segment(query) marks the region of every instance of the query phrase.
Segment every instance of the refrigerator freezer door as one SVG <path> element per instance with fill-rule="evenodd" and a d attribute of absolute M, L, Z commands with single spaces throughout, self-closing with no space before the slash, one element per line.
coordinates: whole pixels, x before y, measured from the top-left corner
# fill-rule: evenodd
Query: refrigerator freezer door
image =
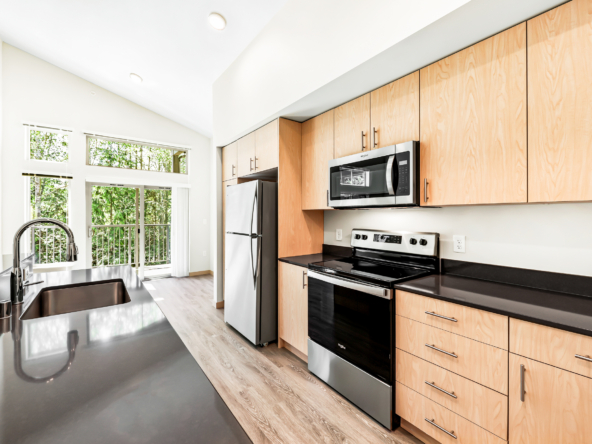
<path fill-rule="evenodd" d="M 253 278 L 254 265 L 251 261 L 251 249 L 253 253 L 253 260 L 257 260 L 256 256 L 258 249 L 258 245 L 261 241 L 260 238 L 253 238 L 244 235 L 226 234 L 225 263 L 225 297 L 224 320 L 254 344 L 258 344 L 259 340 L 260 310 L 257 288 L 257 280 Z"/>
<path fill-rule="evenodd" d="M 245 234 L 258 233 L 258 220 L 257 201 L 258 197 L 259 181 L 254 181 L 232 186 L 226 187 L 226 233 L 240 233 Z"/>

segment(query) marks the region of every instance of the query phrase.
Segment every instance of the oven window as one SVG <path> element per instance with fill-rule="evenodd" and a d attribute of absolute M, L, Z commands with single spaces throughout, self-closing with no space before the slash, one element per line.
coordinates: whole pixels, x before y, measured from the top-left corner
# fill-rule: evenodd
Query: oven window
<path fill-rule="evenodd" d="M 367 198 L 382 197 L 389 196 L 386 173 L 387 169 L 388 156 L 365 160 L 360 162 L 330 168 L 330 180 L 331 184 L 330 189 L 331 200 L 341 200 Z M 393 168 L 393 176 L 395 173 L 396 168 Z"/>
<path fill-rule="evenodd" d="M 331 284 L 309 276 L 309 336 L 312 340 L 370 374 L 387 383 L 391 384 L 391 339 L 392 301 L 358 291 Z"/>

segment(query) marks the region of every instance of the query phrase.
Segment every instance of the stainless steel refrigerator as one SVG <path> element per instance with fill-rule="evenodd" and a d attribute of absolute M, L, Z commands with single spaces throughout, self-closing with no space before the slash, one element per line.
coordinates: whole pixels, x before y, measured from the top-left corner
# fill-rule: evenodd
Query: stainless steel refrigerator
<path fill-rule="evenodd" d="M 256 181 L 226 187 L 225 263 L 224 288 L 225 295 L 224 316 L 225 322 L 233 327 L 255 345 L 263 345 L 277 338 L 277 183 Z"/>

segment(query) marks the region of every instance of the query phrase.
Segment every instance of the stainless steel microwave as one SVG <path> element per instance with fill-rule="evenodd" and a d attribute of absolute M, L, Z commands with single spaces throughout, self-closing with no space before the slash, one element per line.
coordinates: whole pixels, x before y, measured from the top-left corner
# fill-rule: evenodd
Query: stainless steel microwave
<path fill-rule="evenodd" d="M 419 205 L 419 141 L 410 141 L 329 161 L 329 178 L 328 205 L 336 209 L 357 208 L 405 207 Z"/>

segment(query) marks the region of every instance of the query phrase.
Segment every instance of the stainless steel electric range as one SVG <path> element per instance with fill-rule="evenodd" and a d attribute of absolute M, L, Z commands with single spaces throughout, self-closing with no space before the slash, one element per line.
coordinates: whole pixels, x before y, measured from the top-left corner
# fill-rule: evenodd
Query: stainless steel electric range
<path fill-rule="evenodd" d="M 432 233 L 388 232 L 354 229 L 351 236 L 352 256 L 345 258 L 308 264 L 308 369 L 383 425 L 391 429 L 399 425 L 394 410 L 394 352 L 395 344 L 394 331 L 395 308 L 393 301 L 394 285 L 403 281 L 439 272 L 439 234 Z"/>

